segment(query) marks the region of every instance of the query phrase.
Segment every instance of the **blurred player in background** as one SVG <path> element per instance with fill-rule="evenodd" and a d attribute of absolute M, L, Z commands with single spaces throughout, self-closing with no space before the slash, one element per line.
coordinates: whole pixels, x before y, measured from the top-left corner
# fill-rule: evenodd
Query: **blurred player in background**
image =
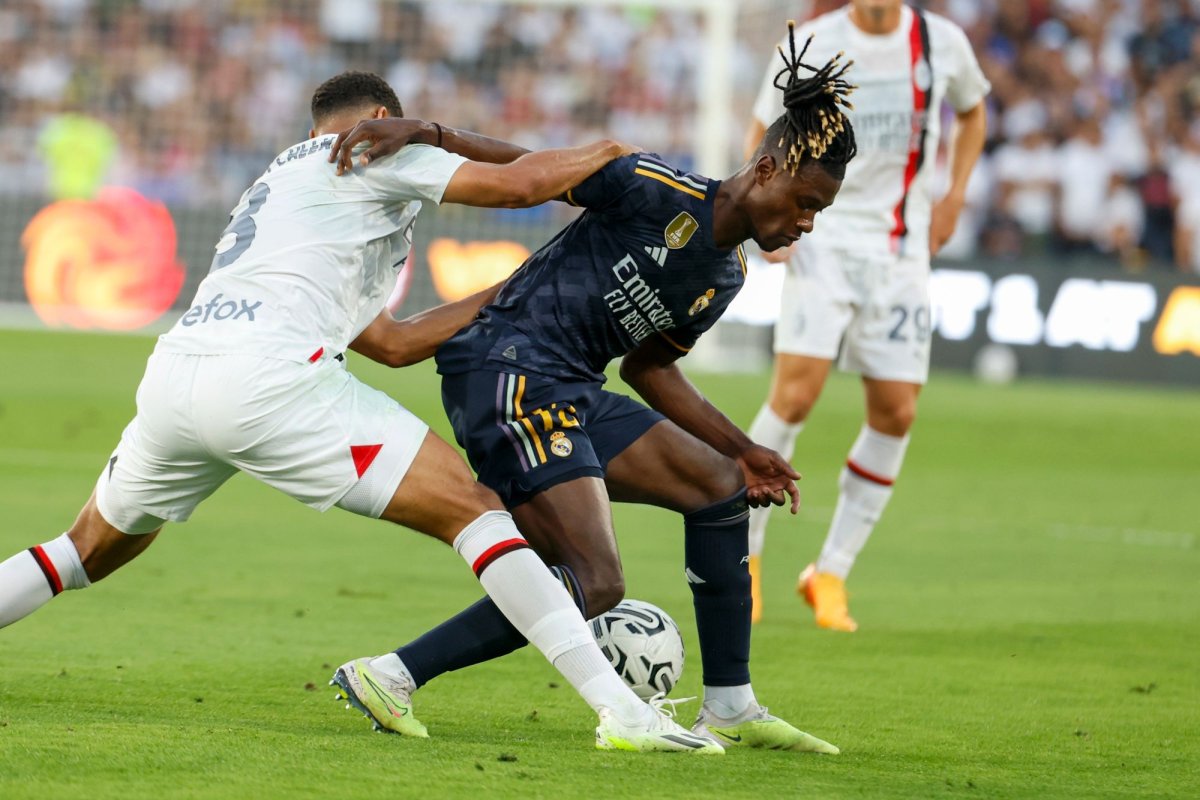
<path fill-rule="evenodd" d="M 847 75 L 859 88 L 849 117 L 855 128 L 860 155 L 849 165 L 837 203 L 825 212 L 814 233 L 773 257 L 789 261 L 775 336 L 775 371 L 769 397 L 748 431 L 753 440 L 790 457 L 805 420 L 818 398 L 841 345 L 840 368 L 862 374 L 867 417 L 839 479 L 840 495 L 826 540 L 818 559 L 801 573 L 797 590 L 813 608 L 819 627 L 853 632 L 858 625 L 848 612 L 845 579 L 891 496 L 907 448 L 919 392 L 928 375 L 931 328 L 928 283 L 930 259 L 951 236 L 964 203 L 968 179 L 985 141 L 986 113 L 983 100 L 990 88 L 961 29 L 946 19 L 907 6 L 899 0 L 853 0 L 844 7 L 811 20 L 796 30 L 801 40 L 813 35 L 813 56 L 818 61 L 842 50 L 854 63 Z M 747 153 L 755 148 L 767 125 L 780 114 L 782 97 L 774 86 L 775 69 L 767 70 L 746 138 Z M 941 129 L 940 110 L 946 100 L 956 113 L 949 158 L 950 187 L 945 196 L 934 203 L 932 179 Z M 762 616 L 761 559 L 769 508 L 752 512 L 750 538 L 755 620 Z"/>
<path fill-rule="evenodd" d="M 437 350 L 443 401 L 454 430 L 480 480 L 499 494 L 538 553 L 568 579 L 581 612 L 590 619 L 620 602 L 625 588 L 609 502 L 647 503 L 682 513 L 685 533 L 684 573 L 692 590 L 703 666 L 704 700 L 693 730 L 721 744 L 836 754 L 837 748 L 770 714 L 758 702 L 750 684 L 750 582 L 747 566 L 748 507 L 797 500 L 796 473 L 778 453 L 755 444 L 697 391 L 675 364 L 722 313 L 744 282 L 745 262 L 740 243 L 751 238 L 768 251 L 786 246 L 812 230 L 814 217 L 833 201 L 854 148 L 854 133 L 840 112 L 849 89 L 836 57 L 814 70 L 792 48 L 785 56 L 782 111 L 742 169 L 723 182 L 680 171 L 649 154 L 619 158 L 567 193 L 566 200 L 588 210 L 526 261 L 475 321 Z M 411 693 L 444 672 L 503 656 L 526 643 L 487 598 L 392 654 L 349 661 L 334 676 L 352 694 L 356 681 L 389 687 L 389 705 L 411 710 Z M 650 406 L 603 389 L 605 366 L 622 355 L 621 376 Z M 386 140 L 386 124 L 367 123 L 346 141 Z"/>
<path fill-rule="evenodd" d="M 395 367 L 421 359 L 472 318 L 491 291 L 399 323 L 383 309 L 398 270 L 408 257 L 413 227 L 423 201 L 491 207 L 529 207 L 560 195 L 630 148 L 611 142 L 532 153 L 505 165 L 478 163 L 435 147 L 412 145 L 366 170 L 342 177 L 328 159 L 336 133 L 364 119 L 403 115 L 395 93 L 381 78 L 367 73 L 344 73 L 322 84 L 313 95 L 311 137 L 280 154 L 242 196 L 192 306 L 158 342 L 137 393 L 137 411 L 70 532 L 0 563 L 0 627 L 19 621 L 65 589 L 85 589 L 147 549 L 167 520 L 179 522 L 239 470 L 322 512 L 333 506 L 412 528 L 449 544 L 465 559 L 499 608 L 575 686 L 627 749 L 722 753 L 721 748 L 681 727 L 637 698 L 612 670 L 564 586 L 531 550 L 494 493 L 476 482 L 459 455 L 397 402 L 348 373 L 341 353 L 348 348 Z M 427 735 L 417 722 L 406 733 Z"/>

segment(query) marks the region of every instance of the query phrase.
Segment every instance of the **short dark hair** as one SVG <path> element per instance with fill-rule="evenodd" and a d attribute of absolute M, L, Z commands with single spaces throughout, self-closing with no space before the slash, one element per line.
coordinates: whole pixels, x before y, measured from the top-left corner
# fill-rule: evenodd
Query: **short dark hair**
<path fill-rule="evenodd" d="M 775 76 L 774 85 L 782 91 L 785 111 L 766 131 L 761 147 L 762 151 L 784 156 L 784 166 L 792 175 L 807 162 L 815 161 L 839 181 L 844 176 L 845 167 L 857 152 L 853 129 L 842 108 L 853 109 L 847 97 L 856 87 L 842 77 L 854 61 L 840 64 L 841 52 L 818 69 L 801 62 L 813 38 L 809 37 L 800 53 L 796 52 L 794 22 L 788 21 L 790 53 L 778 48 L 786 66 Z M 812 73 L 802 78 L 801 70 Z"/>
<path fill-rule="evenodd" d="M 395 92 L 382 77 L 374 73 L 355 71 L 347 71 L 326 80 L 318 87 L 312 96 L 311 111 L 313 122 L 317 123 L 335 113 L 362 108 L 384 106 L 392 116 L 403 117 L 403 110 Z"/>

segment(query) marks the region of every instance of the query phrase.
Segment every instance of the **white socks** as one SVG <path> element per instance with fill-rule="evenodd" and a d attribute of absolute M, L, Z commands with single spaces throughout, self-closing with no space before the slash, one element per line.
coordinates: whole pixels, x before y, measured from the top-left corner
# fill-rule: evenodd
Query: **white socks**
<path fill-rule="evenodd" d="M 754 420 L 748 432 L 751 439 L 756 443 L 774 450 L 790 461 L 794 451 L 796 438 L 805 426 L 803 422 L 792 424 L 781 419 L 770 407 L 769 403 L 764 403 Z M 761 556 L 764 548 L 765 532 L 772 507 L 750 509 L 749 554 L 753 556 Z"/>
<path fill-rule="evenodd" d="M 758 711 L 758 703 L 750 685 L 746 684 L 739 686 L 704 686 L 704 697 L 703 704 L 705 711 L 725 721 L 739 721 L 749 710 Z"/>
<path fill-rule="evenodd" d="M 896 437 L 878 432 L 864 425 L 850 452 L 848 461 L 839 478 L 840 494 L 829 532 L 817 563 L 817 571 L 831 573 L 845 579 L 892 495 L 892 486 L 901 468 L 910 436 Z"/>
<path fill-rule="evenodd" d="M 0 629 L 29 615 L 64 590 L 85 588 L 91 585 L 81 563 L 77 550 L 66 533 L 55 539 L 16 554 L 0 564 Z"/>
<path fill-rule="evenodd" d="M 507 511 L 489 511 L 467 526 L 454 540 L 454 548 L 473 569 L 487 593 L 509 620 L 560 672 L 594 710 L 609 708 L 624 722 L 631 723 L 643 719 L 648 709 L 620 678 L 600 651 L 586 623 L 568 593 L 521 536 Z"/>
<path fill-rule="evenodd" d="M 391 652 L 370 659 L 370 666 L 374 669 L 411 686 L 415 686 L 415 680 L 405 664 L 396 653 Z"/>

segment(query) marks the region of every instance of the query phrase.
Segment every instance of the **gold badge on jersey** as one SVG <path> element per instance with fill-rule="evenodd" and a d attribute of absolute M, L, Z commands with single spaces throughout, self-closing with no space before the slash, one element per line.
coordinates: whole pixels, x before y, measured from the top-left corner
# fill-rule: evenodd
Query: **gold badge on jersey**
<path fill-rule="evenodd" d="M 711 288 L 702 295 L 697 298 L 689 308 L 688 315 L 693 316 L 707 308 L 715 294 L 715 290 Z"/>
<path fill-rule="evenodd" d="M 550 436 L 550 449 L 553 454 L 560 457 L 569 457 L 573 451 L 573 445 L 569 438 L 561 431 L 554 431 Z"/>
<path fill-rule="evenodd" d="M 668 225 L 664 231 L 664 237 L 667 247 L 672 250 L 683 248 L 690 240 L 699 227 L 699 223 L 687 212 L 680 212 Z"/>

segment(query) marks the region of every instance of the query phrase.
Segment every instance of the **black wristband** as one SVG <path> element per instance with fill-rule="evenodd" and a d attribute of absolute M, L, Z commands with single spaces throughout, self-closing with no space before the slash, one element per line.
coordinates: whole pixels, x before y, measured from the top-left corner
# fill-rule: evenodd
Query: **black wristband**
<path fill-rule="evenodd" d="M 443 140 L 443 130 L 441 125 L 437 122 L 433 122 L 432 125 L 436 128 L 437 132 L 437 138 L 435 146 L 441 148 Z"/>

